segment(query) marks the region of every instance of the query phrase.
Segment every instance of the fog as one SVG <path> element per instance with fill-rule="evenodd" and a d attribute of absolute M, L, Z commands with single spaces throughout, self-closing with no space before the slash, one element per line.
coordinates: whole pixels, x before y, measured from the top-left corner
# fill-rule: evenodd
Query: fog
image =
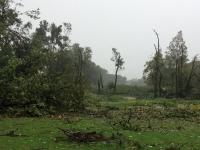
<path fill-rule="evenodd" d="M 183 30 L 183 36 L 188 47 L 189 58 L 192 58 L 196 54 L 200 52 L 200 19 L 199 21 L 200 13 L 200 1 L 196 0 L 23 0 L 24 8 L 27 9 L 33 9 L 40 8 L 41 12 L 41 19 L 45 19 L 51 22 L 59 23 L 68 22 L 72 24 L 72 32 L 70 36 L 72 43 L 80 43 L 81 46 L 88 46 L 92 48 L 93 52 L 93 60 L 99 65 L 107 69 L 110 73 L 114 73 L 114 66 L 110 59 L 112 55 L 112 48 L 115 47 L 120 51 L 126 62 L 124 70 L 120 72 L 121 75 L 125 75 L 128 79 L 135 78 L 141 78 L 142 76 L 145 62 L 152 57 L 154 50 L 153 45 L 156 39 L 152 30 L 156 29 L 160 36 L 162 50 L 165 51 L 169 43 L 179 30 Z"/>

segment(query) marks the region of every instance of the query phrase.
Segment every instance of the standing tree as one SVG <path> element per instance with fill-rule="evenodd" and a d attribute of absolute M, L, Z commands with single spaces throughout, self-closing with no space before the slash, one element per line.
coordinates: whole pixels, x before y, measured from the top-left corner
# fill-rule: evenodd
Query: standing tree
<path fill-rule="evenodd" d="M 118 52 L 116 48 L 114 48 L 112 49 L 113 53 L 113 57 L 111 59 L 115 64 L 116 72 L 115 70 L 115 75 L 114 88 L 114 92 L 116 92 L 116 88 L 118 76 L 118 71 L 123 69 L 124 67 L 123 66 L 125 62 L 123 58 L 121 56 L 120 52 Z"/>
<path fill-rule="evenodd" d="M 100 83 L 102 90 L 104 88 L 103 81 L 102 73 L 100 73 L 100 77 L 99 81 L 100 79 Z"/>
<path fill-rule="evenodd" d="M 102 73 L 100 73 L 98 80 L 98 85 L 97 83 L 98 87 L 98 91 L 100 94 L 101 90 L 103 90 L 104 86 L 103 87 L 103 82 Z"/>
<path fill-rule="evenodd" d="M 25 82 L 26 74 L 23 64 L 27 61 L 27 57 L 30 53 L 30 30 L 32 26 L 30 22 L 24 23 L 20 17 L 23 15 L 30 17 L 37 20 L 39 14 L 39 10 L 28 11 L 24 12 L 18 11 L 18 6 L 20 6 L 20 3 L 17 3 L 11 0 L 0 0 L 0 107 L 3 108 L 9 107 L 15 103 L 14 105 L 17 106 L 23 101 L 23 107 L 28 99 L 24 96 L 27 92 L 25 86 L 28 84 Z"/>
<path fill-rule="evenodd" d="M 148 79 L 148 83 L 152 85 L 153 85 L 154 92 L 154 96 L 155 98 L 159 96 L 160 97 L 161 97 L 162 91 L 162 84 L 163 76 L 162 72 L 163 64 L 163 60 L 160 45 L 160 41 L 158 33 L 154 30 L 155 35 L 156 35 L 157 40 L 157 44 L 158 45 L 154 44 L 155 49 L 155 53 L 153 59 L 147 62 L 145 66 L 146 66 L 145 70 L 144 71 L 144 76 L 147 81 Z"/>
<path fill-rule="evenodd" d="M 187 95 L 191 94 L 192 86 L 191 84 L 192 80 L 195 76 L 195 74 L 198 69 L 197 70 L 198 64 L 197 66 L 198 59 L 198 55 L 196 55 L 193 59 L 191 63 L 190 62 L 191 66 L 190 68 L 191 68 L 187 79 L 186 82 L 185 90 L 185 94 L 187 94 Z"/>
<path fill-rule="evenodd" d="M 162 79 L 163 77 L 161 69 L 162 69 L 163 64 L 163 60 L 160 46 L 160 41 L 158 33 L 154 30 L 154 32 L 157 38 L 157 47 L 156 44 L 154 44 L 155 50 L 156 51 L 154 59 L 155 63 L 155 70 L 154 81 L 155 79 L 154 88 L 155 92 L 154 93 L 155 97 L 157 97 L 157 93 L 158 91 L 158 96 L 161 97 L 162 91 Z"/>
<path fill-rule="evenodd" d="M 183 83 L 184 79 L 184 69 L 187 62 L 188 61 L 187 56 L 187 48 L 183 39 L 182 35 L 182 31 L 179 31 L 178 33 L 173 39 L 170 43 L 168 49 L 166 57 L 166 61 L 170 62 L 167 64 L 171 64 L 170 69 L 171 67 L 172 79 L 173 81 L 175 77 L 175 93 L 176 97 L 183 97 L 184 87 Z"/>

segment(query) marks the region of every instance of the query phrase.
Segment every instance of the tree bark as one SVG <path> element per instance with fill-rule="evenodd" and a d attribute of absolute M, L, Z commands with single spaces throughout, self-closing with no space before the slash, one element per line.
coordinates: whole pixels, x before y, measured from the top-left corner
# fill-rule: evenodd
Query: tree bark
<path fill-rule="evenodd" d="M 116 92 L 117 81 L 118 77 L 118 72 L 119 68 L 118 66 L 115 73 L 115 77 L 114 88 L 114 92 Z"/>
<path fill-rule="evenodd" d="M 195 56 L 192 63 L 192 67 L 188 78 L 186 84 L 185 89 L 185 93 L 188 95 L 190 93 L 191 87 L 190 86 L 192 78 L 194 74 L 195 69 L 195 65 L 197 57 L 198 56 Z"/>

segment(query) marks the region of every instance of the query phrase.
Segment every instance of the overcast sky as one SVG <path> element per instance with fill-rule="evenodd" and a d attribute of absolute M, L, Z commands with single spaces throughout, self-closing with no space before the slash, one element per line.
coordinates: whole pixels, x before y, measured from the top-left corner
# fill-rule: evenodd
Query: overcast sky
<path fill-rule="evenodd" d="M 127 76 L 128 79 L 135 78 L 141 78 L 143 71 L 145 62 L 152 57 L 154 50 L 153 45 L 156 39 L 152 31 L 154 28 L 158 31 L 160 36 L 162 49 L 165 51 L 168 44 L 180 29 L 183 31 L 183 36 L 188 47 L 189 58 L 200 52 L 200 0 L 21 0 L 26 9 L 33 9 L 40 8 L 41 12 L 41 19 L 45 19 L 51 22 L 59 23 L 68 22 L 72 23 L 72 32 L 70 36 L 72 43 L 79 43 L 83 47 L 88 46 L 93 49 L 93 59 L 96 63 L 105 68 L 111 73 L 114 73 L 114 66 L 110 59 L 112 55 L 112 48 L 115 47 L 120 51 L 126 62 L 125 66 L 125 70 L 121 71 L 120 74 Z"/>

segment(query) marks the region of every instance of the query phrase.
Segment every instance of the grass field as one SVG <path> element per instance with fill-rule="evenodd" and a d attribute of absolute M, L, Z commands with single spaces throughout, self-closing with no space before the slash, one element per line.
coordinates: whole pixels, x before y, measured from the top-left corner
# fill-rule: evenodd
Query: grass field
<path fill-rule="evenodd" d="M 1 118 L 0 123 L 0 150 L 70 150 L 106 150 L 127 149 L 162 150 L 200 150 L 200 101 L 172 100 L 166 100 L 162 99 L 152 100 L 138 100 L 116 96 L 112 96 L 110 97 L 96 97 L 100 103 L 89 107 L 87 112 L 83 114 L 75 114 L 70 113 L 56 116 L 41 118 Z M 102 134 L 106 137 L 116 137 L 111 140 L 101 142 L 83 143 L 78 143 L 73 141 L 69 141 L 65 136 L 58 128 L 73 130 L 84 132 L 95 131 Z M 9 132 L 16 129 L 15 133 L 19 136 L 10 136 L 4 134 Z"/>

